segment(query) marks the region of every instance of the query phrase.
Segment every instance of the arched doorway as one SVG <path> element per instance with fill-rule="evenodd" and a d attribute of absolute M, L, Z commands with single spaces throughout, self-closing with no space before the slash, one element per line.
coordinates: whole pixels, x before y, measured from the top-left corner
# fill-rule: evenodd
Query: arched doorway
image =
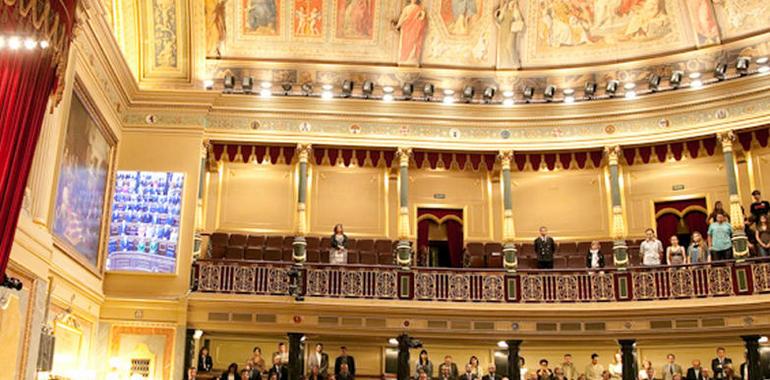
<path fill-rule="evenodd" d="M 708 229 L 707 218 L 706 198 L 696 198 L 672 201 L 658 202 L 654 202 L 657 235 L 665 247 L 670 246 L 670 237 L 676 235 L 679 239 L 679 244 L 685 247 L 689 245 L 692 233 L 696 231 L 700 232 L 704 238 L 707 238 L 707 231 Z"/>
<path fill-rule="evenodd" d="M 417 208 L 417 231 L 418 265 L 462 268 L 463 232 L 463 209 L 458 209 Z"/>

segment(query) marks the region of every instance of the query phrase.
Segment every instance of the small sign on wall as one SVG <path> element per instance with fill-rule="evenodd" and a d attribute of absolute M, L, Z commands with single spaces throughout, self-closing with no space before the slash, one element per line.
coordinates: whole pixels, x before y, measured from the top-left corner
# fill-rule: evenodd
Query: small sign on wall
<path fill-rule="evenodd" d="M 672 188 L 673 191 L 681 191 L 685 189 L 685 185 L 681 184 L 675 184 L 677 185 L 673 185 Z"/>
<path fill-rule="evenodd" d="M 433 198 L 436 199 L 446 199 L 446 194 L 442 193 L 435 193 L 434 195 L 433 193 Z"/>

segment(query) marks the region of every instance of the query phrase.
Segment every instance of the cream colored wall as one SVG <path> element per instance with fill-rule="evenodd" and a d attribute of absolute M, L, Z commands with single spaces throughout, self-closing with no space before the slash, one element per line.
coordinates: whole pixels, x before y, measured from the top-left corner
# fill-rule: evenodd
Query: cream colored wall
<path fill-rule="evenodd" d="M 766 200 L 770 195 L 770 148 L 760 148 L 751 151 L 749 163 L 751 167 L 747 170 L 749 174 L 751 188 L 759 189 L 763 194 Z M 744 191 L 744 193 L 750 193 L 750 189 L 749 191 Z"/>
<path fill-rule="evenodd" d="M 678 162 L 656 163 L 641 165 L 624 166 L 622 174 L 625 200 L 627 207 L 628 229 L 631 236 L 643 236 L 645 228 L 654 227 L 654 202 L 683 199 L 705 197 L 710 211 L 715 201 L 721 200 L 726 207 L 728 203 L 727 182 L 723 158 L 720 154 L 712 157 L 693 159 L 686 159 Z M 684 191 L 675 191 L 671 188 L 675 185 L 684 185 Z"/>
<path fill-rule="evenodd" d="M 517 238 L 536 238 L 540 226 L 547 226 L 551 235 L 560 239 L 573 240 L 609 237 L 609 214 L 607 190 L 603 170 L 599 169 L 578 170 L 538 171 L 512 172 L 512 193 L 515 229 Z"/>

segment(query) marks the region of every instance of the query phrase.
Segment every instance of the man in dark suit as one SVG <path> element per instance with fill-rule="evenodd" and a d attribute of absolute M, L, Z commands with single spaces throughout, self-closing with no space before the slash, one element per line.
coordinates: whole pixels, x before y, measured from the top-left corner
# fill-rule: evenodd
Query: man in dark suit
<path fill-rule="evenodd" d="M 346 346 L 340 347 L 341 352 L 340 356 L 337 357 L 335 361 L 335 375 L 337 378 L 339 380 L 339 376 L 341 369 L 341 364 L 347 364 L 349 372 L 354 377 L 356 373 L 355 366 L 355 361 L 352 356 L 348 355 Z"/>
<path fill-rule="evenodd" d="M 282 360 L 280 355 L 275 355 L 273 359 L 273 366 L 269 369 L 268 374 L 268 380 L 275 374 L 278 380 L 289 380 L 288 367 L 282 364 Z"/>
<path fill-rule="evenodd" d="M 541 226 L 539 230 L 540 236 L 535 239 L 534 244 L 535 252 L 537 256 L 538 264 L 538 268 L 543 269 L 553 269 L 553 262 L 556 246 L 553 238 L 547 235 L 547 229 L 545 226 Z"/>
<path fill-rule="evenodd" d="M 323 351 L 324 347 L 322 343 L 317 343 L 315 347 L 315 351 L 309 355 L 308 360 L 308 365 L 311 369 L 313 366 L 317 366 L 319 370 L 319 374 L 322 378 L 326 378 L 328 375 L 329 359 L 328 354 Z"/>
<path fill-rule="evenodd" d="M 444 372 L 444 367 L 448 368 L 449 372 L 449 378 L 455 379 L 459 375 L 457 365 L 453 361 L 452 355 L 446 355 L 443 363 L 439 365 L 438 370 L 439 375 L 442 375 Z"/>
<path fill-rule="evenodd" d="M 714 378 L 720 380 L 725 379 L 725 374 L 724 370 L 726 365 L 732 364 L 732 360 L 728 357 L 726 357 L 726 353 L 724 347 L 718 347 L 716 353 L 717 351 L 717 357 L 712 360 L 711 365 L 712 370 Z"/>
<path fill-rule="evenodd" d="M 497 374 L 496 373 L 496 368 L 494 364 L 490 364 L 488 368 L 488 374 L 482 377 L 482 380 L 501 380 L 501 376 Z"/>
<path fill-rule="evenodd" d="M 477 380 L 477 376 L 473 373 L 471 364 L 466 364 L 465 369 L 465 373 L 460 376 L 459 376 L 458 380 Z"/>
<path fill-rule="evenodd" d="M 354 380 L 354 376 L 350 371 L 347 363 L 342 363 L 340 366 L 340 371 L 339 375 L 336 376 L 336 380 Z"/>
<path fill-rule="evenodd" d="M 696 359 L 692 361 L 692 366 L 687 371 L 686 380 L 704 380 L 704 373 L 700 360 Z"/>

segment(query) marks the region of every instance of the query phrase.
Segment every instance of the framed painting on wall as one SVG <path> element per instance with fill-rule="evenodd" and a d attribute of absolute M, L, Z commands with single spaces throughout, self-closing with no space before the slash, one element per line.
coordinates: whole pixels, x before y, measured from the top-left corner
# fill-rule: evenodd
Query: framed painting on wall
<path fill-rule="evenodd" d="M 116 142 L 108 130 L 104 121 L 100 118 L 76 84 L 71 103 L 68 120 L 59 158 L 54 207 L 51 226 L 54 243 L 61 249 L 97 275 L 101 275 L 102 261 L 100 253 L 106 207 L 110 172 L 113 165 L 113 148 Z"/>

